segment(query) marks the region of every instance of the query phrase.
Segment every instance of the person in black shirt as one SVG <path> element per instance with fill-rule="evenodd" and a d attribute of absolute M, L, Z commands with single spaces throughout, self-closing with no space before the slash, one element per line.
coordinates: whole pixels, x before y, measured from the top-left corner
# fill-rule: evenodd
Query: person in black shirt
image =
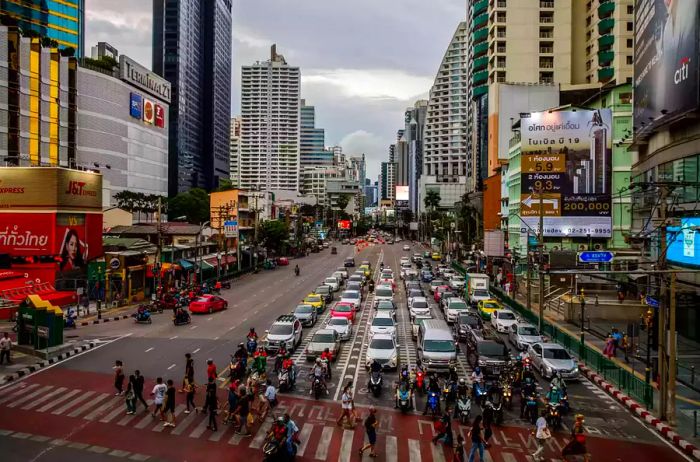
<path fill-rule="evenodd" d="M 247 419 L 250 409 L 251 395 L 248 394 L 245 387 L 241 387 L 236 414 L 237 423 L 239 427 L 237 434 L 245 436 L 249 436 L 252 434 L 248 431 L 247 424 Z"/>
<path fill-rule="evenodd" d="M 169 379 L 167 381 L 166 399 L 164 407 L 163 414 L 167 418 L 163 425 L 165 427 L 175 427 L 176 423 L 175 410 L 175 400 L 176 392 L 173 380 Z"/>
<path fill-rule="evenodd" d="M 479 456 L 479 460 L 483 462 L 484 460 L 484 443 L 482 435 L 483 430 L 482 425 L 482 416 L 480 415 L 475 418 L 472 428 L 469 433 L 469 436 L 471 440 L 471 446 L 469 456 L 469 461 L 472 462 L 475 460 L 475 455 L 478 450 Z"/>
<path fill-rule="evenodd" d="M 214 431 L 217 431 L 216 415 L 218 407 L 218 403 L 216 393 L 216 386 L 212 389 L 207 387 L 207 391 L 205 403 L 205 408 L 209 413 L 209 419 L 207 429 Z"/>
<path fill-rule="evenodd" d="M 372 406 L 369 409 L 369 414 L 364 422 L 365 430 L 367 435 L 368 443 L 359 449 L 359 454 L 362 459 L 365 450 L 370 449 L 370 457 L 377 457 L 377 454 L 375 450 L 376 438 L 376 428 L 378 424 L 376 416 L 376 408 Z"/>
<path fill-rule="evenodd" d="M 148 405 L 145 400 L 143 396 L 144 385 L 145 381 L 144 377 L 141 375 L 139 370 L 135 370 L 135 382 L 133 388 L 134 393 L 136 402 L 141 402 L 144 406 L 146 412 L 148 412 Z"/>

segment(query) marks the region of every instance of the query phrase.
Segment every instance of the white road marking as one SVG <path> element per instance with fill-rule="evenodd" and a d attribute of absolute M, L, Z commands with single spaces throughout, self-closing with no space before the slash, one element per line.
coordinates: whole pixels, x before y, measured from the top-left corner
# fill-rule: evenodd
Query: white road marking
<path fill-rule="evenodd" d="M 82 392 L 82 390 L 72 390 L 47 404 L 36 410 L 36 412 L 44 412 L 70 399 L 74 396 Z"/>
<path fill-rule="evenodd" d="M 248 447 L 252 448 L 257 449 L 261 448 L 270 429 L 272 425 L 272 421 L 266 420 L 260 427 L 256 435 Z"/>
<path fill-rule="evenodd" d="M 175 335 L 175 336 L 169 338 L 169 340 L 173 340 L 179 337 L 177 336 L 179 335 Z"/>
<path fill-rule="evenodd" d="M 210 321 L 214 318 L 213 317 L 209 317 L 205 320 Z"/>
<path fill-rule="evenodd" d="M 315 455 L 315 459 L 322 460 L 327 460 L 328 449 L 330 445 L 334 430 L 334 428 L 325 426 L 323 429 L 322 433 Z"/>
<path fill-rule="evenodd" d="M 59 408 L 51 412 L 54 415 L 59 415 L 66 411 L 73 406 L 87 399 L 96 393 L 93 391 L 88 391 L 76 397 L 75 399 L 70 401 Z"/>
<path fill-rule="evenodd" d="M 201 348 L 199 348 L 195 349 L 192 353 L 193 354 L 195 354 L 200 351 Z"/>
<path fill-rule="evenodd" d="M 196 325 L 194 325 L 189 328 L 192 330 L 193 330 L 197 328 L 198 326 Z"/>
<path fill-rule="evenodd" d="M 299 457 L 303 456 L 309 441 L 311 435 L 314 429 L 314 425 L 312 424 L 305 423 L 303 426 L 299 435 L 299 439 L 301 440 L 301 444 L 298 446 L 297 455 Z"/>
<path fill-rule="evenodd" d="M 59 388 L 54 390 L 49 393 L 45 394 L 44 396 L 34 400 L 28 404 L 27 404 L 20 409 L 24 410 L 28 410 L 33 408 L 47 401 L 51 398 L 64 392 L 68 389 L 64 387 Z"/>
<path fill-rule="evenodd" d="M 441 444 L 431 444 L 430 447 L 431 448 L 432 460 L 434 462 L 445 462 L 444 454 L 443 449 L 443 445 Z"/>
<path fill-rule="evenodd" d="M 154 350 L 154 347 L 151 347 L 146 350 L 145 351 L 146 353 L 151 351 Z"/>
<path fill-rule="evenodd" d="M 91 400 L 89 402 L 67 414 L 68 417 L 76 417 L 98 404 L 107 399 L 110 395 L 106 393 L 102 393 Z"/>
<path fill-rule="evenodd" d="M 215 340 L 215 341 L 219 339 L 219 337 L 217 336 L 212 339 Z"/>
<path fill-rule="evenodd" d="M 397 436 L 387 435 L 386 439 L 385 460 L 388 462 L 397 462 L 398 460 Z"/>
<path fill-rule="evenodd" d="M 103 413 L 118 403 L 124 401 L 124 397 L 120 396 L 116 396 L 102 404 L 95 409 L 83 418 L 90 421 L 94 420 L 98 417 Z"/>
<path fill-rule="evenodd" d="M 6 406 L 10 408 L 16 407 L 40 395 L 48 393 L 53 387 L 49 385 L 34 391 L 33 392 L 18 399 L 12 401 L 12 402 Z"/>
<path fill-rule="evenodd" d="M 352 451 L 352 446 L 354 434 L 354 430 L 349 430 L 345 429 L 343 433 L 340 450 L 340 454 L 337 462 L 350 462 L 350 459 Z"/>
<path fill-rule="evenodd" d="M 166 369 L 169 370 L 173 369 L 176 365 L 177 364 L 173 364 Z"/>
<path fill-rule="evenodd" d="M 0 399 L 0 404 L 11 401 L 17 397 L 30 390 L 39 386 L 39 384 L 30 384 L 26 386 L 22 386 L 19 390 L 14 391 L 2 399 Z"/>
<path fill-rule="evenodd" d="M 412 439 L 408 439 L 409 455 L 409 462 L 421 462 L 421 458 L 420 443 L 418 440 Z"/>

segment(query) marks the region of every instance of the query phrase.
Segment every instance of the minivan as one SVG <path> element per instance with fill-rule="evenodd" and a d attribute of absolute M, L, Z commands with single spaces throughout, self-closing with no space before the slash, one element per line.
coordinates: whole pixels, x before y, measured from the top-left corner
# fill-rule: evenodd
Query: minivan
<path fill-rule="evenodd" d="M 438 320 L 432 319 L 423 321 L 418 331 L 417 348 L 418 358 L 426 371 L 447 371 L 450 366 L 456 366 L 457 358 L 457 348 L 450 329 L 444 320 Z"/>

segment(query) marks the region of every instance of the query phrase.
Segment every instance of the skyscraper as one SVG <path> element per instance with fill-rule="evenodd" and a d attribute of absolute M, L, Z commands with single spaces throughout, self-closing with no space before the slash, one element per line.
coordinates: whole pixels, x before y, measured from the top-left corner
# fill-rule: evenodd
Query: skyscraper
<path fill-rule="evenodd" d="M 404 137 L 408 145 L 408 153 L 409 157 L 408 164 L 409 207 L 415 215 L 418 211 L 418 185 L 423 172 L 423 142 L 428 100 L 417 100 L 413 107 L 407 109 L 405 113 L 405 122 L 406 126 L 405 130 Z"/>
<path fill-rule="evenodd" d="M 315 117 L 315 106 L 306 105 L 306 101 L 302 98 L 300 109 L 300 164 L 302 172 L 306 168 L 314 166 L 333 166 L 333 153 L 325 150 L 325 130 L 321 128 L 316 128 Z"/>
<path fill-rule="evenodd" d="M 44 2 L 24 2 L 5 0 L 0 0 L 0 13 L 3 25 L 17 25 L 24 31 L 33 31 L 42 36 L 56 41 L 61 49 L 70 47 L 76 50 L 75 57 L 81 57 L 84 52 L 84 0 L 67 0 Z"/>
<path fill-rule="evenodd" d="M 232 0 L 203 0 L 199 2 L 186 2 L 178 0 L 153 0 L 153 70 L 171 82 L 173 97 L 170 108 L 169 163 L 169 194 L 172 196 L 195 187 L 212 189 L 218 186 L 220 179 L 230 177 L 229 165 L 231 78 L 231 48 Z"/>
<path fill-rule="evenodd" d="M 276 45 L 271 47 L 271 56 L 269 60 L 242 67 L 242 93 L 241 102 L 242 134 L 240 164 L 241 168 L 241 188 L 259 188 L 299 191 L 300 164 L 300 69 L 288 65 L 284 57 L 276 52 Z"/>
<path fill-rule="evenodd" d="M 241 130 L 241 117 L 231 117 L 230 134 L 230 178 L 232 186 L 239 187 L 240 185 L 240 152 Z"/>

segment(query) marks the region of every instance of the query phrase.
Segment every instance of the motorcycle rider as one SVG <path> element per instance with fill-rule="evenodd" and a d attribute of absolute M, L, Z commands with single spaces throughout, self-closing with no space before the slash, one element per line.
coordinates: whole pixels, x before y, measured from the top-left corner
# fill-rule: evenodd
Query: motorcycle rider
<path fill-rule="evenodd" d="M 550 387 L 550 388 L 545 397 L 548 404 L 552 404 L 557 406 L 560 404 L 562 396 L 559 388 L 553 384 Z"/>
<path fill-rule="evenodd" d="M 313 367 L 311 376 L 312 382 L 316 379 L 319 379 L 322 386 L 326 394 L 329 394 L 326 384 L 325 378 L 326 374 L 326 370 L 320 357 L 316 359 L 314 367 Z M 309 394 L 313 394 L 313 386 L 309 393 Z"/>
<path fill-rule="evenodd" d="M 329 381 L 332 379 L 331 374 L 331 370 L 332 354 L 329 349 L 330 348 L 325 348 L 321 355 L 320 359 L 324 364 L 324 366 L 326 370 L 326 375 Z"/>
<path fill-rule="evenodd" d="M 565 392 L 566 388 L 566 384 L 564 380 L 558 371 L 556 371 L 551 381 L 551 385 L 557 387 L 560 391 Z"/>
<path fill-rule="evenodd" d="M 431 373 L 429 377 L 429 381 L 427 389 L 425 407 L 423 415 L 427 415 L 428 410 L 429 406 L 428 406 L 430 394 L 434 392 L 439 396 L 441 391 L 439 383 L 437 377 L 435 373 Z"/>
<path fill-rule="evenodd" d="M 287 447 L 288 428 L 283 416 L 279 416 L 275 421 L 271 429 L 269 434 L 278 444 L 278 450 L 287 450 L 288 446 Z"/>
<path fill-rule="evenodd" d="M 251 327 L 248 334 L 247 335 L 247 339 L 250 340 L 258 341 L 258 335 L 256 332 L 254 327 Z"/>
<path fill-rule="evenodd" d="M 471 379 L 473 387 L 473 395 L 475 399 L 479 398 L 477 391 L 477 383 L 483 388 L 484 384 L 484 377 L 482 371 L 478 365 L 474 370 L 471 375 Z"/>
<path fill-rule="evenodd" d="M 282 364 L 283 369 L 288 371 L 289 375 L 289 379 L 290 387 L 294 387 L 295 383 L 296 375 L 296 368 L 293 360 L 289 354 L 287 354 Z"/>
<path fill-rule="evenodd" d="M 456 392 L 457 397 L 457 401 L 468 398 L 469 389 L 465 379 L 459 379 Z M 454 419 L 459 417 L 459 411 L 458 406 L 455 406 L 453 414 Z"/>
<path fill-rule="evenodd" d="M 374 291 L 375 284 L 373 279 L 370 279 L 369 283 L 368 284 L 368 289 L 369 293 L 373 293 Z"/>
<path fill-rule="evenodd" d="M 282 367 L 283 361 L 287 354 L 287 352 L 286 348 L 284 344 L 281 344 L 279 348 L 275 357 L 275 361 L 273 369 L 274 373 L 278 373 Z"/>
<path fill-rule="evenodd" d="M 290 455 L 294 453 L 293 447 L 293 443 L 298 441 L 298 437 L 299 429 L 295 422 L 291 418 L 289 414 L 285 413 L 283 417 L 287 428 L 287 450 Z"/>
<path fill-rule="evenodd" d="M 253 362 L 252 369 L 260 374 L 264 374 L 266 370 L 267 360 L 267 354 L 265 351 L 263 346 L 260 346 L 253 356 Z"/>
<path fill-rule="evenodd" d="M 239 343 L 238 348 L 234 354 L 234 358 L 241 362 L 242 365 L 244 369 L 246 368 L 247 364 L 248 354 L 246 349 L 244 343 Z"/>
<path fill-rule="evenodd" d="M 523 418 L 524 416 L 527 399 L 527 397 L 535 394 L 536 390 L 536 382 L 529 376 L 525 378 L 521 387 L 520 412 L 520 417 Z"/>

